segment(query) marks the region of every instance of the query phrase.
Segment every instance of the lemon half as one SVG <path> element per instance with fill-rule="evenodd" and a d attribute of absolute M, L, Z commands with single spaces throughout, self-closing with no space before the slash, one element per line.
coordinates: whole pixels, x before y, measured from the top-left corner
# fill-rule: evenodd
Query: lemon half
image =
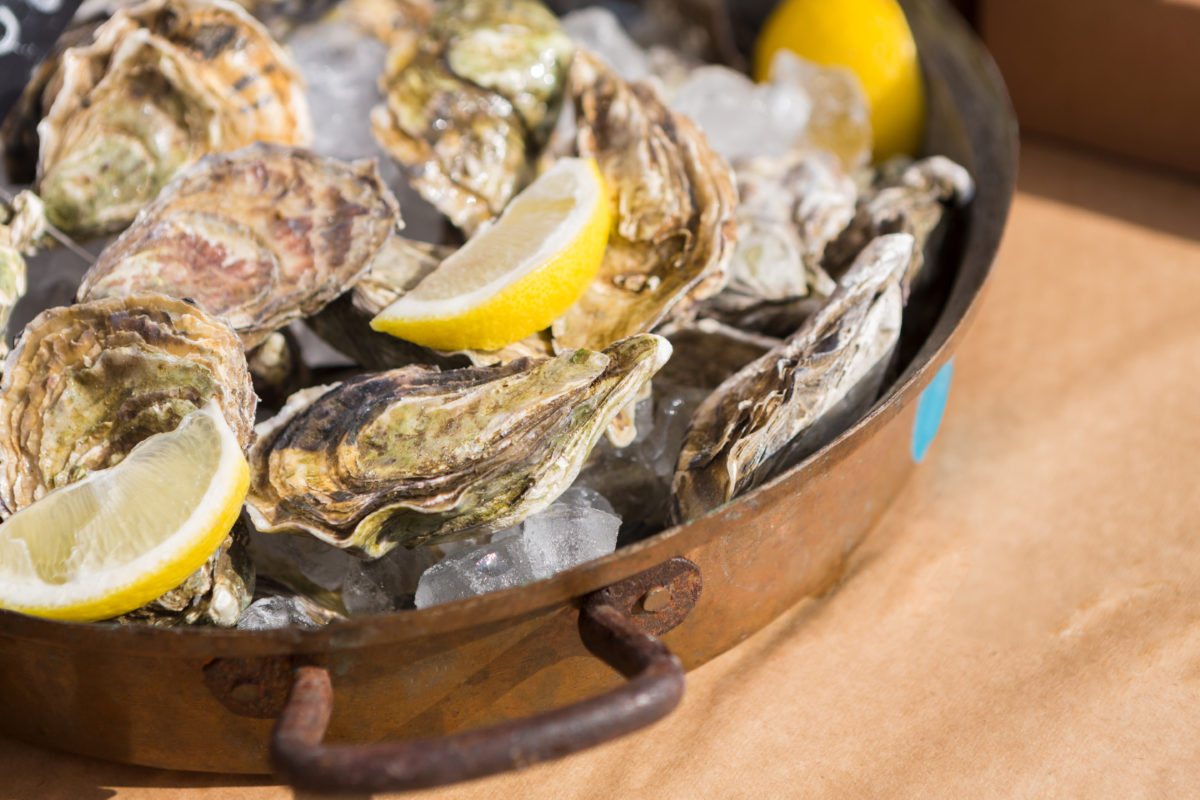
<path fill-rule="evenodd" d="M 594 159 L 562 158 L 513 199 L 495 223 L 477 234 L 409 292 L 383 310 L 371 321 L 371 327 L 421 345 L 448 350 L 471 348 L 495 350 L 545 328 L 578 300 L 595 276 L 602 260 L 611 225 L 611 213 L 604 183 Z"/>
<path fill-rule="evenodd" d="M 238 442 L 215 401 L 185 417 L 176 430 L 143 440 L 117 466 L 91 473 L 78 482 L 54 490 L 0 524 L 0 607 L 28 614 L 70 621 L 89 621 L 110 618 L 135 609 L 179 585 L 218 548 L 237 518 L 249 485 L 249 469 Z"/>
<path fill-rule="evenodd" d="M 874 139 L 874 159 L 879 161 L 898 154 L 915 155 L 921 143 L 924 128 L 925 110 L 924 92 L 916 45 L 902 9 L 895 0 L 783 0 L 767 19 L 756 42 L 754 56 L 755 78 L 760 81 L 768 79 L 771 59 L 779 49 L 787 49 L 806 59 L 821 64 L 846 66 L 858 76 L 869 102 Z"/>

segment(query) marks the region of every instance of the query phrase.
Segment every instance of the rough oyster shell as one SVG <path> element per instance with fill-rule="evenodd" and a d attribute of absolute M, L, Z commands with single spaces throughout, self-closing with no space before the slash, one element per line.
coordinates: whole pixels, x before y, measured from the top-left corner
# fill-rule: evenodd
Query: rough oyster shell
<path fill-rule="evenodd" d="M 259 23 L 238 6 L 223 0 L 150 0 L 132 8 L 120 10 L 95 30 L 92 43 L 65 50 L 53 74 L 45 77 L 42 101 L 25 103 L 26 113 L 36 105 L 48 111 L 37 127 L 39 142 L 38 186 L 52 223 L 77 235 L 118 231 L 181 169 L 209 151 L 233 149 L 258 140 L 302 145 L 311 140 L 311 124 L 299 72 Z"/>
<path fill-rule="evenodd" d="M 870 186 L 861 194 L 854 218 L 827 250 L 824 263 L 831 275 L 840 275 L 847 269 L 864 247 L 876 237 L 891 233 L 907 233 L 913 236 L 913 256 L 903 281 L 906 294 L 925 264 L 924 251 L 928 241 L 949 207 L 965 205 L 974 194 L 974 183 L 966 169 L 942 155 L 916 161 L 903 157 L 890 160 L 874 171 Z"/>
<path fill-rule="evenodd" d="M 23 257 L 18 248 L 14 246 L 8 226 L 0 224 L 0 356 L 7 354 L 7 328 L 13 309 L 26 290 L 26 265 Z"/>
<path fill-rule="evenodd" d="M 100 300 L 44 311 L 28 324 L 6 360 L 0 393 L 0 501 L 6 514 L 23 508 L 56 487 L 72 483 L 91 471 L 115 465 L 139 442 L 153 434 L 173 430 L 184 416 L 216 397 L 231 428 L 245 448 L 251 442 L 256 401 L 241 344 L 228 324 L 190 303 L 161 295 L 144 294 Z"/>
<path fill-rule="evenodd" d="M 229 154 L 210 154 L 174 180 L 115 243 L 108 247 L 84 277 L 78 297 L 88 300 L 149 290 L 194 299 L 210 312 L 228 319 L 249 349 L 292 320 L 314 314 L 361 276 L 400 222 L 395 200 L 381 182 L 372 161 L 345 163 L 293 148 L 258 143 Z"/>
<path fill-rule="evenodd" d="M 698 301 L 711 297 L 723 287 L 736 238 L 735 208 L 737 200 L 732 171 L 708 146 L 704 137 L 688 119 L 669 110 L 649 84 L 625 82 L 594 56 L 581 49 L 572 63 L 569 83 L 578 129 L 576 145 L 580 156 L 594 156 L 610 192 L 617 217 L 598 275 L 580 300 L 551 327 L 556 347 L 586 347 L 597 349 L 630 335 L 650 330 L 670 318 L 688 318 Z"/>
<path fill-rule="evenodd" d="M 659 336 L 641 335 L 618 342 L 602 353 L 579 350 L 533 364 L 520 360 L 503 366 L 442 372 L 420 367 L 407 367 L 296 393 L 278 416 L 258 427 L 259 439 L 250 454 L 251 487 L 247 502 L 252 522 L 260 531 L 308 532 L 328 543 L 376 557 L 401 544 L 410 547 L 488 533 L 512 525 L 549 504 L 572 480 L 612 416 L 630 400 L 670 356 L 670 345 Z"/>
<path fill-rule="evenodd" d="M 440 5 L 429 30 L 414 53 L 407 45 L 392 49 L 380 86 L 386 101 L 371 112 L 372 129 L 379 143 L 404 166 L 413 187 L 468 234 L 496 215 L 533 176 L 532 164 L 556 119 L 572 45 L 554 16 L 535 0 L 449 0 Z"/>
<path fill-rule="evenodd" d="M 697 410 L 689 426 L 677 464 L 672 490 L 672 515 L 677 522 L 694 519 L 754 487 L 807 454 L 859 416 L 877 393 L 886 363 L 898 339 L 903 304 L 900 283 L 912 257 L 912 236 L 896 233 L 876 239 L 864 249 L 831 298 L 793 336 L 722 383 Z"/>
<path fill-rule="evenodd" d="M 766 305 L 787 303 L 807 297 L 827 298 L 837 286 L 820 265 L 828 243 L 838 236 L 855 215 L 856 185 L 831 155 L 817 151 L 806 151 L 778 158 L 755 158 L 736 165 L 739 199 L 737 213 L 739 238 L 729 267 L 730 278 L 727 287 L 707 303 L 704 311 L 739 327 L 746 327 L 744 318 Z"/>

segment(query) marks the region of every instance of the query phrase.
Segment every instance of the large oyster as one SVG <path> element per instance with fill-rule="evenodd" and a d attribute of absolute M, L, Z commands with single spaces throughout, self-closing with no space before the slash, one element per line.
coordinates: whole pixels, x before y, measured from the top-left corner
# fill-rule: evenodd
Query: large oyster
<path fill-rule="evenodd" d="M 623 337 L 650 330 L 669 318 L 687 318 L 697 303 L 722 289 L 736 237 L 735 209 L 737 198 L 732 172 L 688 119 L 669 110 L 649 84 L 624 82 L 597 58 L 581 49 L 573 61 L 569 81 L 578 127 L 576 146 L 580 155 L 595 157 L 609 189 L 616 212 L 614 227 L 598 274 L 581 299 L 551 327 L 556 346 L 600 348 Z"/>
<path fill-rule="evenodd" d="M 442 3 L 415 53 L 408 45 L 392 49 L 380 85 L 386 101 L 371 113 L 372 130 L 382 146 L 403 165 L 412 184 L 422 195 L 468 233 L 497 214 L 533 176 L 532 163 L 556 119 L 572 47 L 554 15 L 536 0 L 447 0 Z"/>
<path fill-rule="evenodd" d="M 382 184 L 372 162 L 345 163 L 292 148 L 259 143 L 228 154 L 210 154 L 172 182 L 121 237 L 105 251 L 84 278 L 78 296 L 86 300 L 150 290 L 195 300 L 209 311 L 228 319 L 249 349 L 292 320 L 313 314 L 342 292 L 364 272 L 400 222 L 394 198 Z"/>
<path fill-rule="evenodd" d="M 831 298 L 789 339 L 724 381 L 704 402 L 693 416 L 678 460 L 672 490 L 672 514 L 677 521 L 691 520 L 721 505 L 794 463 L 858 416 L 873 401 L 888 360 L 898 339 L 903 305 L 901 282 L 912 256 L 912 236 L 895 233 L 872 241 L 861 253 Z"/>
<path fill-rule="evenodd" d="M 261 25 L 241 8 L 224 0 L 152 0 L 118 12 L 96 29 L 91 43 L 65 50 L 55 67 L 28 91 L 41 94 L 22 103 L 22 120 L 46 111 L 38 126 L 38 187 L 51 222 L 72 233 L 84 235 L 120 230 L 181 169 L 207 152 L 237 148 L 257 140 L 305 145 L 311 138 L 311 123 L 298 70 Z M 27 133 L 10 130 L 10 138 L 20 140 Z"/>
<path fill-rule="evenodd" d="M 137 443 L 155 433 L 173 430 L 183 417 L 217 397 L 227 420 L 244 447 L 252 440 L 255 399 L 242 347 L 229 325 L 187 302 L 160 295 L 109 298 L 45 311 L 27 325 L 5 363 L 0 393 L 0 499 L 6 514 L 20 509 L 57 487 L 71 483 L 90 472 L 117 464 Z"/>
<path fill-rule="evenodd" d="M 424 367 L 407 367 L 296 393 L 278 416 L 258 427 L 259 439 L 251 451 L 251 487 L 247 502 L 253 524 L 261 530 L 309 533 L 337 547 L 354 548 L 374 558 L 401 544 L 411 547 L 496 531 L 546 506 L 570 484 L 612 416 L 632 398 L 669 357 L 670 345 L 660 337 L 642 334 L 616 343 L 603 352 L 578 350 L 532 364 L 523 360 L 501 366 L 441 372 Z"/>

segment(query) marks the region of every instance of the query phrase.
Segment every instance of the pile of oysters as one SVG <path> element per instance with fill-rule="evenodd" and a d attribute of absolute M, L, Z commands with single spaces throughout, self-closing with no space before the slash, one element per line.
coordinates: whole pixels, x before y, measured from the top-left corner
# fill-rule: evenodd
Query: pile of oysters
<path fill-rule="evenodd" d="M 29 313 L 44 254 L 64 243 L 107 237 L 65 303 L 39 311 L 12 339 L 0 382 L 0 517 L 7 517 L 52 490 L 119 462 L 133 446 L 216 399 L 247 452 L 252 477 L 243 517 L 205 565 L 180 586 L 120 621 L 233 626 L 254 597 L 288 598 L 312 625 L 347 614 L 347 603 L 285 563 L 287 550 L 262 542 L 292 540 L 367 564 L 402 555 L 425 568 L 541 514 L 567 491 L 597 490 L 627 515 L 623 542 L 703 515 L 795 464 L 867 410 L 891 373 L 908 298 L 919 298 L 938 225 L 974 191 L 966 170 L 942 157 L 871 164 L 871 135 L 861 94 L 851 74 L 780 54 L 769 83 L 757 84 L 716 60 L 723 50 L 722 33 L 695 24 L 672 3 L 650 2 L 633 18 L 593 7 L 559 17 L 537 0 L 366 0 L 311 4 L 298 19 L 293 3 L 216 0 L 90 1 L 31 82 L 0 134 L 12 193 L 0 207 L 0 326 Z M 578 303 L 548 328 L 498 351 L 437 352 L 370 330 L 369 318 L 416 285 L 558 157 L 594 157 L 610 193 L 615 223 L 598 275 Z M 377 88 L 345 87 L 375 106 L 347 121 L 343 108 L 310 108 L 306 75 L 288 50 L 329 36 L 378 53 Z M 334 144 L 353 127 L 374 139 L 353 161 Z M 651 450 L 656 466 L 639 485 L 626 453 Z M 318 365 L 310 355 L 323 347 L 341 360 Z M 406 217 L 435 221 L 409 232 Z"/>

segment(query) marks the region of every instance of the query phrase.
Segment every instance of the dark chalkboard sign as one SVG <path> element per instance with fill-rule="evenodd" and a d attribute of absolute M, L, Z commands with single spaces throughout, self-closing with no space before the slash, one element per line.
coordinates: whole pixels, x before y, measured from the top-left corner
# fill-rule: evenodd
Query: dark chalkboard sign
<path fill-rule="evenodd" d="M 6 116 L 15 103 L 33 70 L 51 48 L 74 14 L 82 0 L 0 0 L 0 121 Z"/>

